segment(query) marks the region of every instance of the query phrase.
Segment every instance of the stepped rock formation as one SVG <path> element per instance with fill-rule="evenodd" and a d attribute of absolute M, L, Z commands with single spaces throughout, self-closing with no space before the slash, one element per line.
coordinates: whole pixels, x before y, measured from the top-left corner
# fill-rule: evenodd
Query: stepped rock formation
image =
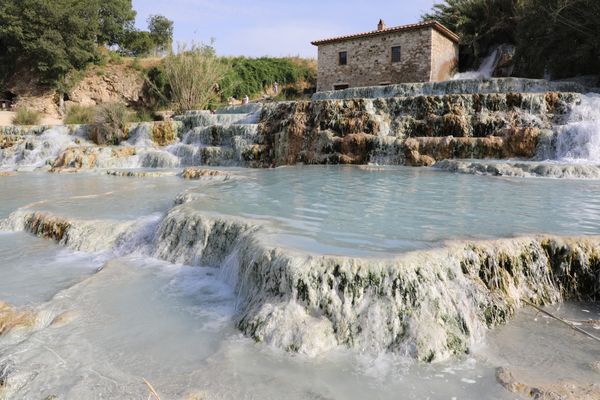
<path fill-rule="evenodd" d="M 184 169 L 181 175 L 182 178 L 190 180 L 197 180 L 205 178 L 210 179 L 218 179 L 227 180 L 231 178 L 230 174 L 226 172 L 217 170 L 206 169 L 194 167 L 190 167 Z"/>
<path fill-rule="evenodd" d="M 112 152 L 115 162 L 111 165 L 109 153 L 102 150 L 76 150 L 80 153 L 103 153 L 105 162 L 83 162 L 74 164 L 74 168 L 113 168 L 124 167 L 166 168 L 200 166 L 230 166 L 273 167 L 298 164 L 395 164 L 415 166 L 428 166 L 445 159 L 483 158 L 504 159 L 510 158 L 533 159 L 548 147 L 552 153 L 557 146 L 561 146 L 562 126 L 568 121 L 573 110 L 581 104 L 583 87 L 574 83 L 506 78 L 502 79 L 454 81 L 440 83 L 408 84 L 386 87 L 349 89 L 344 91 L 317 93 L 311 101 L 269 103 L 263 106 L 256 104 L 219 109 L 216 114 L 206 111 L 193 111 L 177 117 L 175 122 L 130 125 L 121 147 L 135 147 L 135 154 L 152 153 L 124 165 L 119 159 L 123 152 L 116 150 Z M 26 156 L 14 155 L 14 149 L 34 145 L 48 130 L 42 127 L 31 127 L 29 131 L 12 127 L 0 129 L 0 164 L 9 165 L 8 158 L 18 165 L 30 162 L 36 167 L 65 164 L 56 157 L 73 158 L 68 154 L 45 154 L 46 158 L 32 162 Z M 89 137 L 88 127 L 62 128 L 63 141 L 78 139 L 84 146 Z M 72 152 L 73 145 L 61 147 L 61 151 Z"/>
<path fill-rule="evenodd" d="M 259 131 L 261 148 L 259 165 L 290 165 L 299 162 L 310 164 L 337 163 L 363 164 L 370 162 L 397 163 L 418 166 L 449 158 L 531 158 L 536 155 L 539 142 L 550 135 L 552 126 L 563 121 L 571 109 L 579 100 L 579 95 L 572 93 L 549 92 L 545 93 L 510 93 L 441 95 L 371 99 L 333 100 L 293 103 L 279 103 L 265 110 Z"/>
<path fill-rule="evenodd" d="M 18 210 L 0 225 L 0 229 L 24 230 L 78 250 L 89 251 L 112 250 L 122 254 L 144 248 L 153 256 L 170 262 L 220 267 L 223 278 L 235 286 L 238 296 L 238 326 L 247 335 L 290 351 L 315 355 L 339 345 L 373 352 L 388 351 L 404 354 L 426 362 L 438 361 L 469 352 L 485 336 L 485 331 L 509 320 L 524 300 L 541 305 L 568 300 L 595 301 L 600 285 L 600 237 L 561 238 L 557 237 L 528 237 L 487 241 L 455 242 L 439 249 L 419 251 L 381 259 L 310 255 L 276 247 L 263 239 L 260 226 L 235 218 L 206 216 L 190 207 L 183 199 L 157 224 L 126 222 L 69 220 L 43 213 Z"/>
<path fill-rule="evenodd" d="M 573 382 L 557 382 L 545 380 L 540 381 L 535 379 L 524 379 L 520 376 L 528 375 L 522 371 L 515 371 L 515 373 L 509 369 L 505 368 L 498 368 L 496 372 L 496 378 L 498 382 L 509 391 L 513 393 L 527 398 L 539 400 L 594 400 L 600 398 L 600 384 L 581 385 Z M 514 377 L 517 372 L 520 378 Z"/>
<path fill-rule="evenodd" d="M 399 352 L 429 362 L 468 352 L 483 336 L 486 329 L 507 322 L 524 300 L 539 304 L 551 304 L 565 299 L 592 300 L 600 286 L 600 238 L 594 237 L 569 239 L 548 237 L 457 243 L 441 249 L 410 253 L 390 259 L 367 259 L 299 254 L 265 245 L 249 225 L 226 219 L 211 219 L 180 206 L 173 209 L 159 226 L 155 240 L 155 255 L 173 262 L 208 265 L 223 265 L 227 273 L 236 275 L 237 288 L 240 299 L 239 329 L 258 340 L 271 343 L 288 350 L 316 354 L 337 344 L 375 351 Z"/>

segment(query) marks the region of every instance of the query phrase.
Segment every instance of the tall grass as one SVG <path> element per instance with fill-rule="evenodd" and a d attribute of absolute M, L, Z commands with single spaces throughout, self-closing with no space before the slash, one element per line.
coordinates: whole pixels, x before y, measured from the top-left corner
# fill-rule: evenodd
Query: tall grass
<path fill-rule="evenodd" d="M 15 125 L 39 125 L 41 122 L 41 114 L 34 110 L 30 109 L 26 107 L 21 107 L 16 110 L 16 113 L 11 122 Z"/>
<path fill-rule="evenodd" d="M 168 56 L 164 61 L 164 78 L 169 90 L 170 99 L 175 111 L 181 113 L 189 110 L 206 108 L 210 102 L 219 96 L 218 83 L 222 81 L 229 69 L 228 65 L 216 55 L 215 49 L 209 45 L 199 45 L 193 44 L 190 49 L 180 45 L 178 53 Z"/>

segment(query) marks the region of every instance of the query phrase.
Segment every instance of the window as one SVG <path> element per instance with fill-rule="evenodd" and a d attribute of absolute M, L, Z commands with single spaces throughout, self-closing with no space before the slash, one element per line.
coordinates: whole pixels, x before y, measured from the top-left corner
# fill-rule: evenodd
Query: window
<path fill-rule="evenodd" d="M 396 47 L 392 47 L 392 63 L 396 63 L 401 61 L 401 47 L 399 46 L 394 46 Z"/>
<path fill-rule="evenodd" d="M 339 85 L 334 85 L 334 90 L 339 91 L 337 90 L 342 90 L 350 88 L 348 84 L 337 84 Z"/>
<path fill-rule="evenodd" d="M 347 65 L 347 52 L 345 51 L 339 53 L 339 65 Z"/>

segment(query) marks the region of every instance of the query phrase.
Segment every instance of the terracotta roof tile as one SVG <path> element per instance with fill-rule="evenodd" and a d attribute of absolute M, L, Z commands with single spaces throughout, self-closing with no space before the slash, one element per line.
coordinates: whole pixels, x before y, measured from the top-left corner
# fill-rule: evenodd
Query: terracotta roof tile
<path fill-rule="evenodd" d="M 420 23 L 400 26 L 367 32 L 330 38 L 310 42 L 316 46 L 332 43 L 362 38 L 398 32 L 422 29 L 425 28 L 433 28 L 451 40 L 457 43 L 459 42 L 459 36 L 457 35 L 440 23 L 432 20 L 433 21 L 427 21 Z"/>

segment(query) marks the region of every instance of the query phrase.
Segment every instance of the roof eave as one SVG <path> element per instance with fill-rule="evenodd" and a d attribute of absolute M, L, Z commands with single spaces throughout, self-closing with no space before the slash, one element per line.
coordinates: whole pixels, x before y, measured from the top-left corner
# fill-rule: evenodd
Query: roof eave
<path fill-rule="evenodd" d="M 369 37 L 405 31 L 429 28 L 435 29 L 450 40 L 458 44 L 460 40 L 459 36 L 437 21 L 429 21 L 419 24 L 408 25 L 400 26 L 384 30 L 385 31 L 375 31 L 326 39 L 322 40 L 312 41 L 311 44 L 315 46 L 342 42 Z"/>

